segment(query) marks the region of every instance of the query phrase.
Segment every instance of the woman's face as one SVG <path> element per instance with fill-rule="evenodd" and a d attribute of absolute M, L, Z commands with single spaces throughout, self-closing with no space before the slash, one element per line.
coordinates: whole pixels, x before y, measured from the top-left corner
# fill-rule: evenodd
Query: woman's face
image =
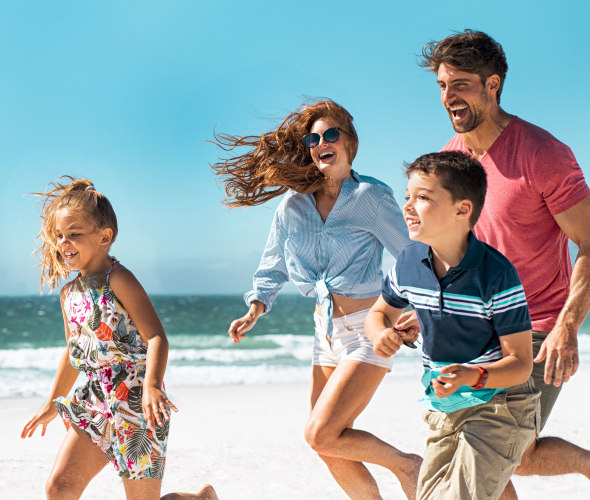
<path fill-rule="evenodd" d="M 321 136 L 319 144 L 316 147 L 310 148 L 310 153 L 315 164 L 322 173 L 329 177 L 340 178 L 344 178 L 350 175 L 351 164 L 348 157 L 348 137 L 342 130 L 337 141 L 330 143 L 325 141 L 323 135 L 326 130 L 333 128 L 340 128 L 337 123 L 329 118 L 321 118 L 314 123 L 309 133 L 315 133 Z"/>

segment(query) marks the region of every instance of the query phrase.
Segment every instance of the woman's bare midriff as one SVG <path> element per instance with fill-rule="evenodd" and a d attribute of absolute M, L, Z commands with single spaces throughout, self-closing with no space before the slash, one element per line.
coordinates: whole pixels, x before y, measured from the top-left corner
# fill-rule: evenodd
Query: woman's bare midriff
<path fill-rule="evenodd" d="M 371 307 L 377 300 L 378 296 L 359 299 L 355 299 L 337 295 L 331 294 L 333 305 L 333 316 L 334 318 L 354 313 Z M 321 308 L 316 302 L 316 312 L 321 315 Z"/>

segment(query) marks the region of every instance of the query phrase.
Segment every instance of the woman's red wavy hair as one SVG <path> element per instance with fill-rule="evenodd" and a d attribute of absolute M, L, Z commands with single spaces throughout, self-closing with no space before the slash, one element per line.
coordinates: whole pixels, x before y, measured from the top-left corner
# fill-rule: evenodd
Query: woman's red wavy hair
<path fill-rule="evenodd" d="M 351 164 L 356 155 L 358 147 L 358 138 L 353 123 L 353 118 L 345 108 L 330 100 L 322 100 L 307 104 L 303 104 L 285 118 L 276 130 L 257 136 L 238 137 L 226 134 L 214 134 L 214 143 L 227 152 L 231 152 L 238 147 L 251 147 L 247 153 L 225 159 L 221 158 L 212 167 L 224 186 L 226 194 L 224 202 L 228 207 L 251 206 L 258 205 L 283 194 L 290 189 L 300 193 L 313 193 L 321 189 L 326 179 L 313 162 L 309 149 L 303 144 L 303 136 L 309 132 L 316 121 L 323 118 L 333 120 L 344 134 L 347 143 L 348 157 Z"/>

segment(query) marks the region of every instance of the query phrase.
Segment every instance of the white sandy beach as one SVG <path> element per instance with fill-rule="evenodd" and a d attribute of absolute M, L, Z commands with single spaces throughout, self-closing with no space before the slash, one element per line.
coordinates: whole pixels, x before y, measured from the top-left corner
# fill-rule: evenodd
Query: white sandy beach
<path fill-rule="evenodd" d="M 341 499 L 346 498 L 329 474 L 324 465 L 306 445 L 302 432 L 308 409 L 308 386 L 301 384 L 256 386 L 250 385 L 184 388 L 167 387 L 171 398 L 181 411 L 173 419 L 168 450 L 167 470 L 163 483 L 163 492 L 193 490 L 205 482 L 213 483 L 222 500 Z M 1 399 L 0 430 L 5 451 L 0 461 L 0 498 L 5 499 L 44 499 L 44 484 L 64 433 L 62 422 L 55 420 L 49 427 L 46 436 L 23 440 L 19 436 L 24 423 L 43 402 L 40 398 Z M 406 451 L 421 453 L 425 442 L 425 426 L 421 419 L 422 408 L 417 401 L 420 391 L 419 380 L 390 374 L 378 391 L 370 405 L 357 421 L 357 427 L 366 429 Z M 590 381 L 590 366 L 586 366 L 567 384 L 543 434 L 564 437 L 590 449 L 587 418 L 589 402 L 576 394 L 585 394 Z M 521 500 L 568 498 L 572 500 L 590 498 L 590 481 L 579 475 L 568 476 L 516 478 L 515 483 Z M 108 464 L 88 487 L 82 499 L 124 499 L 122 483 Z M 384 469 L 369 465 L 375 476 L 385 499 L 400 499 L 405 498 L 394 476 Z"/>

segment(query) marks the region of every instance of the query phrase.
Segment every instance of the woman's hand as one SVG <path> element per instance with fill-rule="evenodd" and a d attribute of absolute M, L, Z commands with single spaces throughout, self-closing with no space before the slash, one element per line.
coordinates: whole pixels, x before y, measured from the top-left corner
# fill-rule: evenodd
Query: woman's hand
<path fill-rule="evenodd" d="M 453 364 L 444 367 L 440 370 L 442 374 L 432 381 L 432 386 L 435 393 L 439 398 L 445 398 L 457 391 L 462 385 L 472 386 L 478 382 L 480 372 L 475 368 L 459 364 Z"/>
<path fill-rule="evenodd" d="M 142 399 L 142 408 L 148 429 L 155 430 L 155 422 L 161 428 L 164 424 L 164 420 L 169 421 L 170 419 L 170 415 L 169 408 L 178 413 L 178 410 L 170 401 L 160 388 L 151 386 L 144 385 Z"/>
<path fill-rule="evenodd" d="M 42 424 L 41 436 L 44 436 L 48 424 L 57 416 L 58 412 L 51 402 L 49 402 L 40 409 L 25 425 L 21 433 L 21 438 L 31 437 L 38 426 Z"/>
<path fill-rule="evenodd" d="M 248 313 L 242 317 L 232 321 L 228 333 L 231 339 L 235 343 L 239 343 L 241 338 L 246 337 L 245 333 L 254 327 L 259 317 L 264 311 L 265 307 L 262 302 L 256 300 L 252 302 Z"/>

